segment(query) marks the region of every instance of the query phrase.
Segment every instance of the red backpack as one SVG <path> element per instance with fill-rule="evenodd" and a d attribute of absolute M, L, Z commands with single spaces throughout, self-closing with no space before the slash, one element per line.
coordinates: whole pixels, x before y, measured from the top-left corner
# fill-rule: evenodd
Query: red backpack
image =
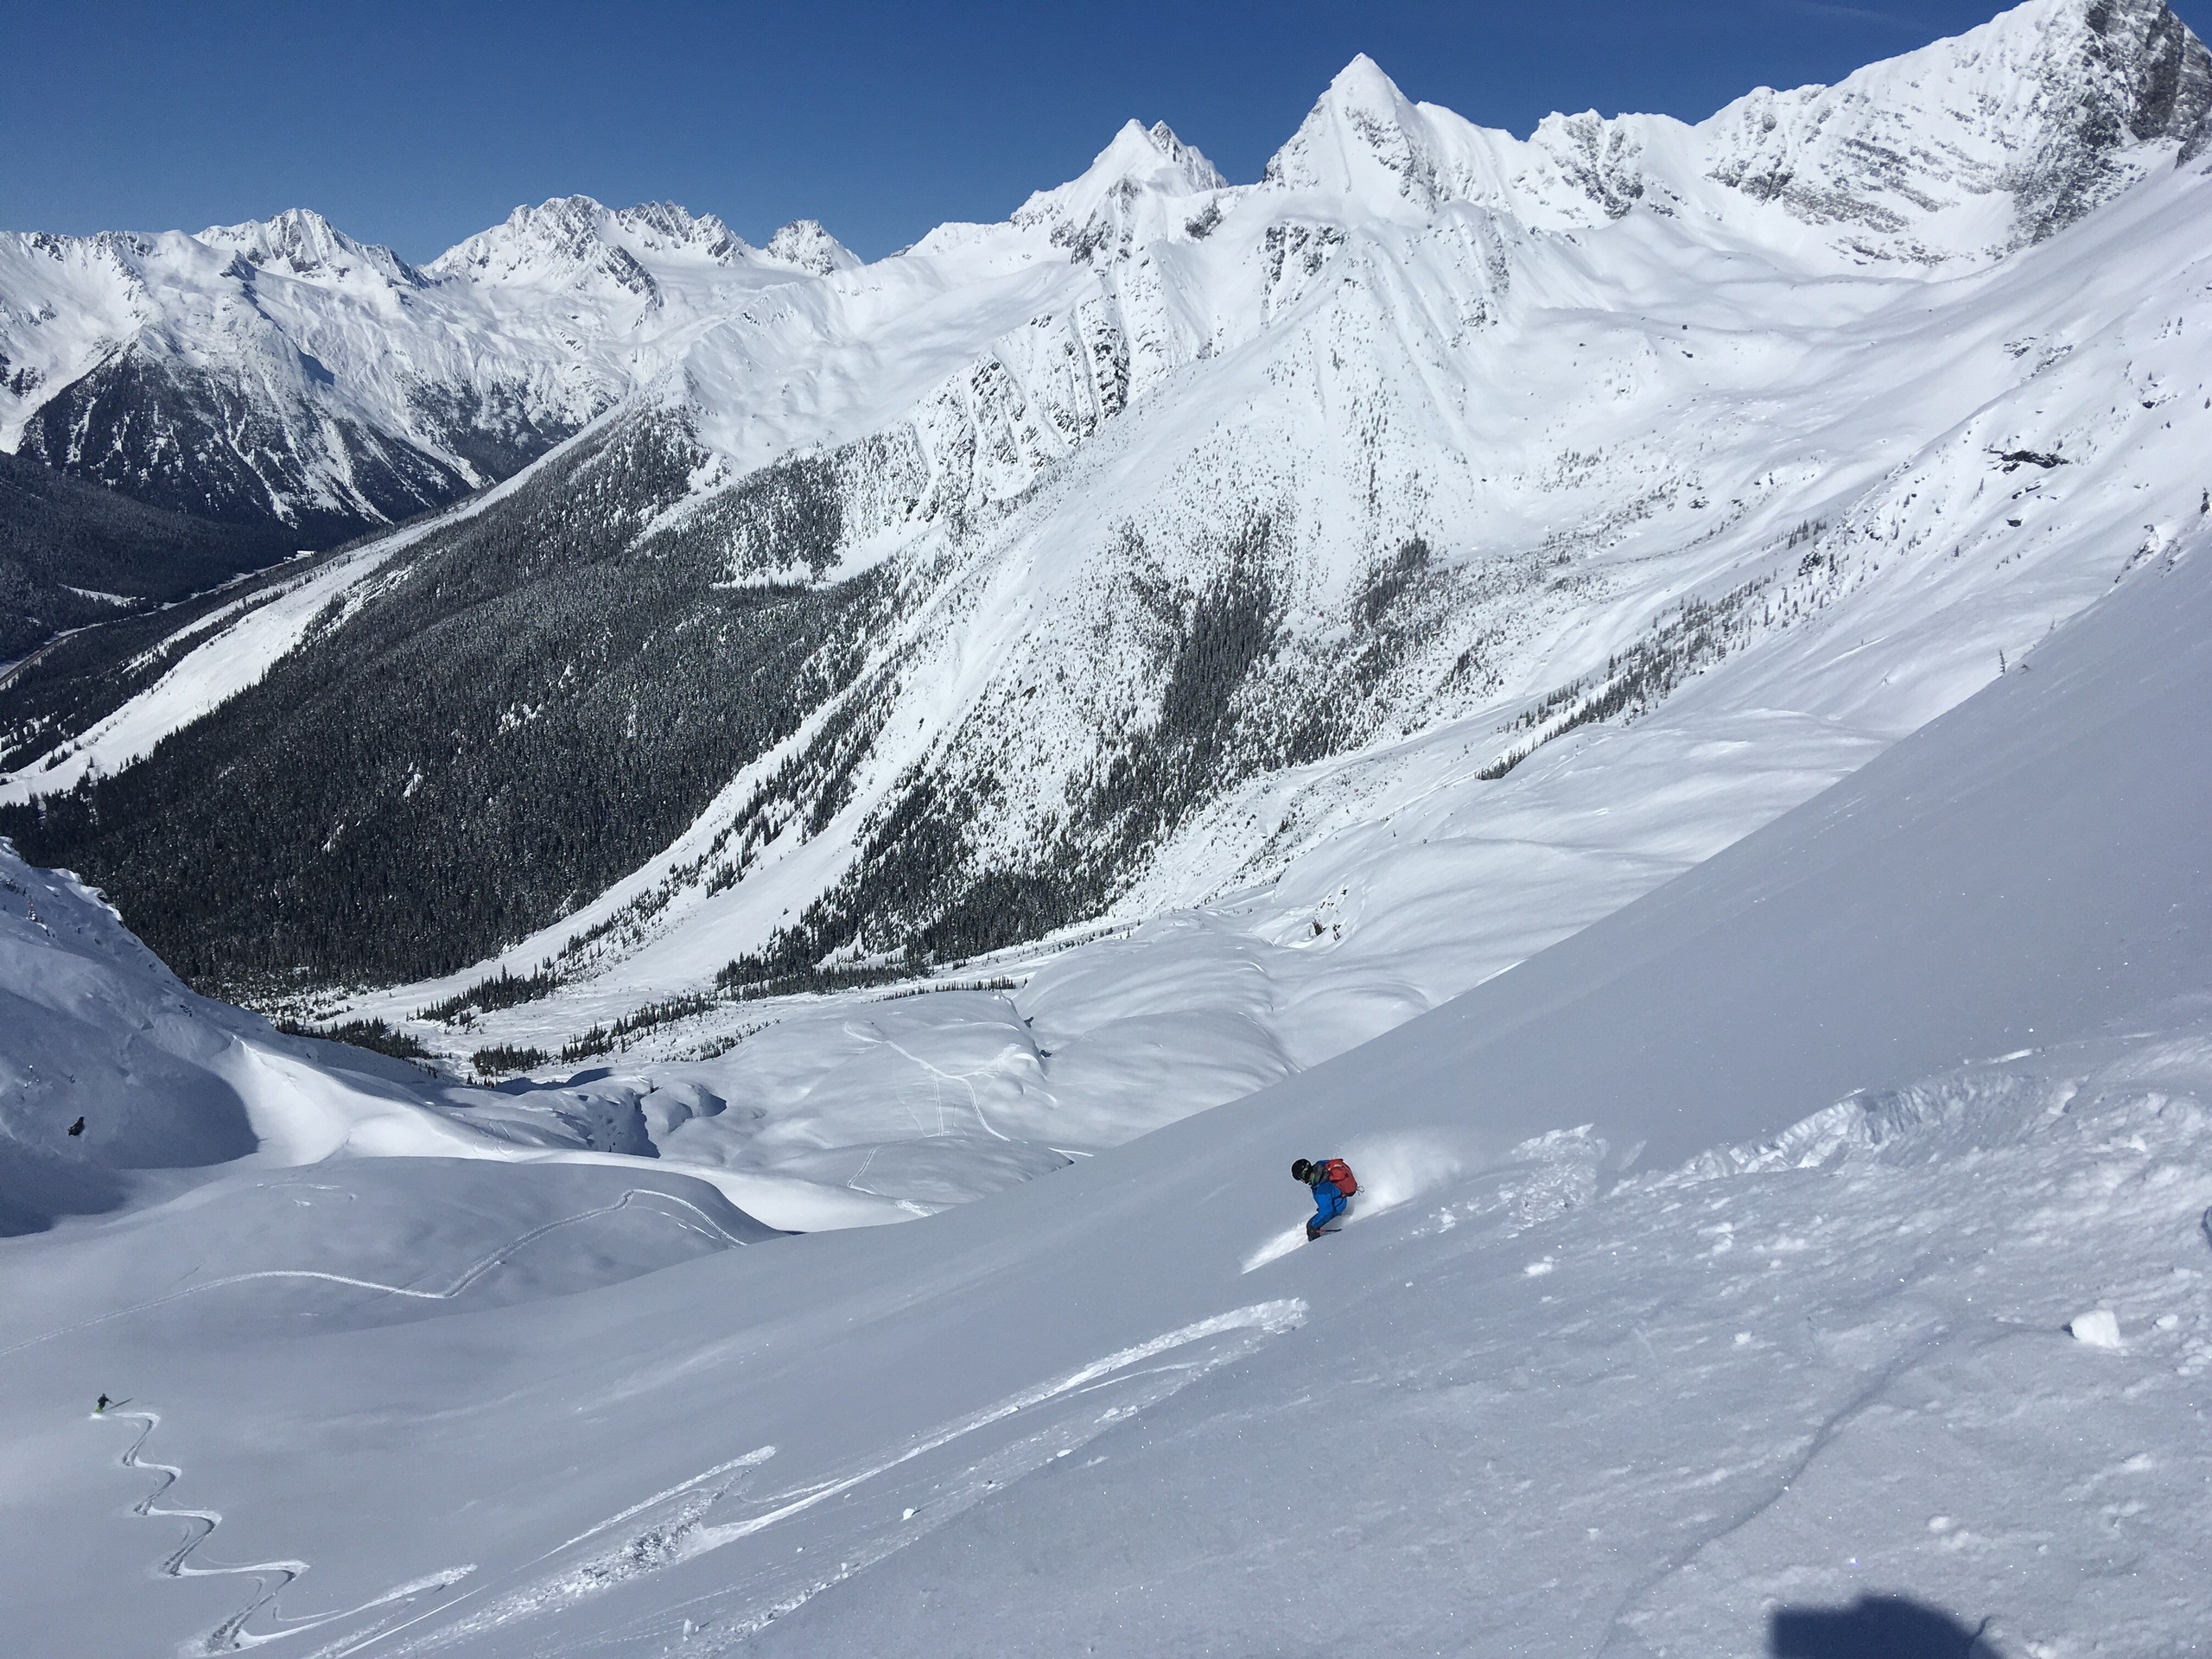
<path fill-rule="evenodd" d="M 1357 1180 L 1348 1165 L 1340 1158 L 1332 1158 L 1325 1160 L 1323 1166 L 1324 1177 L 1337 1186 L 1347 1198 L 1355 1194 L 1358 1189 Z"/>

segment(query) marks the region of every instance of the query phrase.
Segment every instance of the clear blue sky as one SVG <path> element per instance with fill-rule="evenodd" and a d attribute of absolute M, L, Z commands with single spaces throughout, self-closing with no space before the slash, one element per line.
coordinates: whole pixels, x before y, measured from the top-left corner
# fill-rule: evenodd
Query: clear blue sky
<path fill-rule="evenodd" d="M 0 226 L 16 229 L 188 228 L 313 206 L 350 232 L 421 261 L 525 201 L 578 191 L 618 205 L 663 197 L 717 213 L 756 241 L 789 218 L 813 215 L 866 256 L 883 255 L 943 219 L 1002 218 L 1027 193 L 1077 173 L 1124 118 L 1163 118 L 1238 181 L 1252 179 L 1338 68 L 1363 49 L 1412 95 L 1523 133 L 1551 109 L 1657 110 L 1697 119 L 1751 86 L 1821 81 L 1987 19 L 1998 0 L 1364 0 L 1358 3 L 1011 3 L 979 0 L 907 5 L 831 0 L 768 6 L 673 0 L 521 4 L 188 0 L 0 0 Z M 2177 8 L 2201 28 L 2212 0 Z"/>

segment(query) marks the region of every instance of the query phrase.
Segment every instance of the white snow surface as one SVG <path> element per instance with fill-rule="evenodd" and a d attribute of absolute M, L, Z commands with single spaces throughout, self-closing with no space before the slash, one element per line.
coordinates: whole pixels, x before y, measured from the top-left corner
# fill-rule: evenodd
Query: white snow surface
<path fill-rule="evenodd" d="M 267 1149 L 107 1219 L 75 1219 L 0 1248 L 10 1319 L 0 1564 L 13 1627 L 60 1651 L 218 1651 L 278 1641 L 312 1654 L 1248 1652 L 1762 1654 L 1778 1619 L 1852 1619 L 1862 1597 L 1906 1597 L 2003 1656 L 2183 1651 L 2204 1623 L 2212 1325 L 2212 914 L 2202 903 L 2212 841 L 2212 560 L 2196 554 L 2142 567 L 1995 683 L 1774 823 L 1471 993 L 1249 1098 L 915 1224 L 752 1243 L 743 1217 L 624 1166 L 337 1156 L 286 1166 Z M 91 899 L 58 879 L 19 874 L 8 959 L 62 951 L 149 994 L 165 982 Z M 1303 1202 L 1282 1165 L 1337 1151 L 1370 1171 L 1375 1193 L 1339 1236 L 1266 1257 Z M 253 1023 L 170 992 L 172 1017 L 202 1031 Z M 114 1044 L 137 1024 L 54 991 Z"/>
<path fill-rule="evenodd" d="M 872 804 L 909 763 L 1015 753 L 1007 832 L 1080 761 L 1094 706 L 1143 696 L 1131 639 L 1084 644 L 1116 607 L 1119 531 L 1266 505 L 1295 527 L 1296 646 L 1326 670 L 1375 559 L 1419 534 L 1468 585 L 1346 752 L 1254 777 L 1181 828 L 1100 924 L 912 987 L 719 1007 L 598 1060 L 488 1090 L 280 1033 L 182 989 L 80 886 L 0 854 L 0 1223 L 46 1230 L 1 1241 L 0 1605 L 48 1651 L 366 1653 L 1770 1653 L 1782 1618 L 1849 1624 L 1858 1597 L 1908 1596 L 2010 1659 L 2185 1652 L 2209 1624 L 2212 1117 L 2212 180 L 2161 142 L 2120 150 L 2081 220 L 2024 246 L 2082 4 L 2045 0 L 1834 88 L 1755 93 L 1703 124 L 1556 117 L 1523 143 L 1408 100 L 1363 59 L 1341 75 L 1257 186 L 1233 187 L 1165 128 L 1126 127 L 1084 178 L 865 268 L 801 224 L 757 254 L 690 216 L 549 203 L 414 273 L 300 219 L 201 237 L 315 291 L 466 293 L 523 317 L 574 291 L 631 332 L 543 384 L 683 403 L 717 461 L 702 497 L 779 455 L 888 433 L 925 458 L 937 505 L 846 550 L 952 573 L 910 629 L 887 741 L 829 833 L 776 842 L 725 893 L 695 880 L 550 998 L 451 1028 L 410 1016 L 502 964 L 525 972 L 702 852 L 749 779 L 652 867 L 495 963 L 327 1009 L 396 1020 L 453 1058 L 490 1041 L 548 1046 L 689 990 L 834 880 Z M 385 543 L 215 635 L 65 764 L 119 766 L 253 676 L 405 547 Z M 1484 777 L 1669 619 L 1742 593 L 1724 649 L 1636 719 L 1580 726 Z M 1363 1176 L 1349 1225 L 1309 1249 L 1288 1160 L 1336 1153 Z M 674 296 L 647 312 L 615 249 Z M 1165 576 L 1204 582 L 1205 556 L 1163 549 Z M 1490 678 L 1450 677 L 1479 641 Z"/>
<path fill-rule="evenodd" d="M 101 899 L 65 874 L 28 868 L 0 842 L 0 1000 L 7 1039 L 0 1047 L 0 1123 L 8 1156 L 0 1161 L 0 1228 L 11 1232 L 148 1197 L 137 1172 L 194 1169 L 239 1160 L 258 1173 L 354 1158 L 517 1160 L 528 1163 L 605 1165 L 697 1191 L 728 1212 L 734 1198 L 775 1228 L 810 1229 L 870 1224 L 916 1213 L 886 1200 L 766 1174 L 647 1163 L 652 1146 L 634 1098 L 601 1103 L 584 1091 L 507 1093 L 449 1084 L 415 1066 L 350 1047 L 279 1033 L 258 1016 L 196 996 L 130 935 Z"/>

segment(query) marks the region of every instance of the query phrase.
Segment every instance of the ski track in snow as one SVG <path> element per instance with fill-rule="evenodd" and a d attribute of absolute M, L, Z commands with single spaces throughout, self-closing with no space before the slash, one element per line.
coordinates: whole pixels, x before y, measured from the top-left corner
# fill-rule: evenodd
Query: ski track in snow
<path fill-rule="evenodd" d="M 832 1577 L 786 1587 L 739 1586 L 747 1602 L 736 1614 L 717 1605 L 716 1638 L 740 1638 L 785 1615 L 832 1585 L 885 1559 L 1021 1475 L 1072 1453 L 1077 1446 L 1259 1346 L 1303 1325 L 1310 1310 L 1302 1298 L 1253 1304 L 1185 1325 L 1119 1351 L 928 1432 L 889 1456 L 754 1500 L 756 1512 L 741 1519 L 708 1525 L 705 1513 L 734 1493 L 777 1449 L 766 1446 L 677 1484 L 587 1529 L 519 1569 L 525 1573 L 554 1556 L 657 1510 L 664 1514 L 612 1547 L 506 1595 L 462 1619 L 391 1649 L 383 1645 L 405 1626 L 375 1632 L 332 1652 L 332 1659 L 376 1647 L 393 1656 L 433 1651 L 478 1637 L 512 1622 L 571 1605 L 645 1573 L 671 1567 L 756 1536 L 969 1437 L 1055 1402 L 1080 1399 L 1103 1389 L 1158 1379 L 1137 1402 L 1112 1406 L 1087 1423 L 1056 1423 L 969 1464 L 963 1489 L 890 1519 L 890 1500 L 866 1538 L 841 1548 L 840 1567 Z M 688 1630 L 702 1600 L 720 1603 L 730 1592 L 719 1589 L 702 1598 L 664 1609 L 647 1622 L 656 1629 L 680 1618 Z M 1205 1342 L 1216 1346 L 1184 1363 L 1147 1368 L 1146 1363 Z M 419 1615 L 417 1619 L 452 1616 L 448 1605 Z"/>
<path fill-rule="evenodd" d="M 990 1124 L 973 1081 L 976 1071 L 990 1070 L 988 1065 L 966 1072 L 949 1072 L 888 1037 L 876 1032 L 856 1028 L 849 1020 L 842 1026 L 847 1035 L 859 1040 L 868 1041 L 887 1047 L 920 1067 L 932 1077 L 937 1088 L 938 1126 L 933 1135 L 922 1126 L 918 1116 L 907 1109 L 915 1117 L 918 1128 L 924 1128 L 924 1138 L 939 1138 L 950 1133 L 944 1117 L 943 1084 L 949 1082 L 958 1083 L 967 1089 L 972 1109 L 981 1128 L 999 1141 L 1010 1142 L 1012 1139 Z"/>
<path fill-rule="evenodd" d="M 660 1563 L 652 1548 L 749 1480 L 751 1471 L 775 1455 L 775 1446 L 762 1446 L 718 1465 L 641 1500 L 543 1553 L 518 1571 L 525 1573 L 562 1553 L 680 1498 L 673 1513 L 547 1586 L 512 1593 L 493 1607 L 474 1612 L 459 1630 L 431 1634 L 398 1651 L 416 1651 L 424 1640 L 438 1645 L 461 1633 L 483 1629 L 558 1602 L 560 1587 L 582 1582 L 584 1594 Z M 410 1625 L 433 1616 L 452 1616 L 458 1604 L 427 1611 L 405 1624 L 363 1633 L 327 1653 L 328 1659 L 337 1659 L 397 1636 Z M 730 1478 L 709 1491 L 709 1484 L 724 1477 Z M 627 1562 L 630 1573 L 620 1570 Z"/>
<path fill-rule="evenodd" d="M 466 1268 L 451 1285 L 442 1290 L 426 1290 L 321 1270 L 293 1268 L 259 1269 L 222 1276 L 73 1325 L 18 1341 L 0 1350 L 0 1357 L 116 1319 L 158 1308 L 200 1293 L 253 1281 L 284 1279 L 317 1281 L 422 1300 L 451 1300 L 522 1249 L 554 1231 L 630 1208 L 632 1199 L 658 1198 L 691 1211 L 705 1226 L 731 1246 L 741 1247 L 749 1242 L 730 1235 L 695 1204 L 656 1188 L 630 1188 L 611 1204 L 545 1223 L 521 1235 Z M 665 1217 L 695 1231 L 702 1230 L 675 1217 Z"/>
<path fill-rule="evenodd" d="M 210 1509 L 161 1507 L 160 1501 L 183 1477 L 182 1468 L 143 1458 L 142 1451 L 162 1420 L 159 1412 L 143 1408 L 126 1412 L 109 1411 L 105 1417 L 135 1419 L 143 1426 L 119 1460 L 124 1468 L 154 1471 L 161 1477 L 153 1490 L 133 1507 L 132 1513 L 147 1519 L 183 1519 L 188 1524 L 181 1546 L 163 1560 L 157 1571 L 170 1578 L 250 1576 L 258 1580 L 255 1592 L 245 1606 L 215 1627 L 195 1645 L 205 1654 L 233 1652 L 313 1630 L 450 1587 L 476 1570 L 474 1564 L 463 1564 L 408 1581 L 356 1606 L 288 1623 L 285 1628 L 260 1634 L 247 1630 L 247 1624 L 265 1607 L 273 1611 L 277 1597 L 311 1569 L 306 1560 L 288 1559 L 233 1566 L 197 1565 L 191 1559 L 222 1525 L 222 1512 Z"/>

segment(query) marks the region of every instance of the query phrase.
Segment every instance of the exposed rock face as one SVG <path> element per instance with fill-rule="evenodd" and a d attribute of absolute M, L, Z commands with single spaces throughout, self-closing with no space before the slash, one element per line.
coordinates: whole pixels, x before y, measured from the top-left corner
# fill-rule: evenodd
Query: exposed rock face
<path fill-rule="evenodd" d="M 25 425 L 21 452 L 57 469 L 95 480 L 149 505 L 219 522 L 264 525 L 277 519 L 306 546 L 322 545 L 358 532 L 364 524 L 397 521 L 450 501 L 470 487 L 461 469 L 359 419 L 334 416 L 315 407 L 313 388 L 328 372 L 302 354 L 290 396 L 270 388 L 243 387 L 232 378 L 131 346 L 67 386 L 38 409 Z"/>
<path fill-rule="evenodd" d="M 2174 143 L 2182 165 L 2201 155 L 2212 137 L 2212 55 L 2162 0 L 2094 0 L 2081 13 L 2082 49 L 2078 65 L 2056 57 L 2044 67 L 2044 88 L 2051 118 L 2045 133 L 2015 186 L 2021 229 L 2029 240 L 2038 240 L 2075 223 L 2117 194 L 2139 175 L 2125 156 L 2132 146 Z"/>
<path fill-rule="evenodd" d="M 2088 7 L 2084 21 L 2098 45 L 2093 60 L 2108 78 L 2110 104 L 2126 116 L 2128 134 L 2138 143 L 2169 139 L 2182 144 L 2181 161 L 2193 160 L 2212 143 L 2212 54 L 2162 0 L 2099 0 Z"/>
<path fill-rule="evenodd" d="M 782 226 L 772 236 L 763 252 L 816 276 L 826 276 L 860 266 L 860 259 L 827 232 L 817 219 L 800 219 Z"/>

